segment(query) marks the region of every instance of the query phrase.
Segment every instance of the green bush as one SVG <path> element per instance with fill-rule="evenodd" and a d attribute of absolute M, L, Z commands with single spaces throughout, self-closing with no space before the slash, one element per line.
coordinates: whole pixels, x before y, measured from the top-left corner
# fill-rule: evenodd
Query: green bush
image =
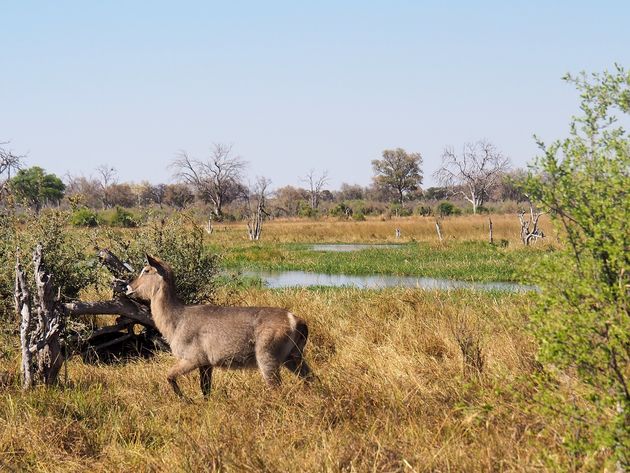
<path fill-rule="evenodd" d="M 437 213 L 441 216 L 459 215 L 461 213 L 460 209 L 450 202 L 444 201 L 439 204 L 437 208 Z"/>
<path fill-rule="evenodd" d="M 411 216 L 413 212 L 411 208 L 401 206 L 400 204 L 391 204 L 390 207 L 390 211 L 392 215 L 395 215 L 401 217 L 407 216 Z"/>
<path fill-rule="evenodd" d="M 138 227 L 138 222 L 133 213 L 119 206 L 116 206 L 115 210 L 109 220 L 109 224 L 113 226 L 128 228 Z"/>
<path fill-rule="evenodd" d="M 352 218 L 353 220 L 358 221 L 365 221 L 366 219 L 366 218 L 362 210 L 358 210 L 357 212 L 353 213 Z"/>
<path fill-rule="evenodd" d="M 334 206 L 330 211 L 330 215 L 334 217 L 345 218 L 346 218 L 352 215 L 352 210 L 345 202 L 341 202 Z"/>
<path fill-rule="evenodd" d="M 299 203 L 298 210 L 298 215 L 299 217 L 308 218 L 316 218 L 319 216 L 319 212 L 311 207 L 310 204 L 304 201 L 300 201 Z"/>
<path fill-rule="evenodd" d="M 70 218 L 70 223 L 75 226 L 91 227 L 95 227 L 99 225 L 100 221 L 97 213 L 91 209 L 83 207 L 78 209 L 73 212 Z"/>
<path fill-rule="evenodd" d="M 416 213 L 421 216 L 432 216 L 433 214 L 433 209 L 429 206 L 421 206 L 423 205 L 416 207 Z"/>
<path fill-rule="evenodd" d="M 176 278 L 177 294 L 184 303 L 191 304 L 209 302 L 213 300 L 218 270 L 218 257 L 208 250 L 204 240 L 206 235 L 205 230 L 196 223 L 189 213 L 179 213 L 169 218 L 153 218 L 144 226 L 140 228 L 136 238 L 129 240 L 126 233 L 118 230 L 110 229 L 105 230 L 103 237 L 107 240 L 104 246 L 108 247 L 122 259 L 131 263 L 137 275 L 144 265 L 146 253 L 161 258 L 173 268 Z"/>
<path fill-rule="evenodd" d="M 563 443 L 578 462 L 573 468 L 597 471 L 627 471 L 630 466 L 630 305 L 630 233 L 628 226 L 630 207 L 630 139 L 622 126 L 616 126 L 616 112 L 622 112 L 626 121 L 630 114 L 630 74 L 619 67 L 615 74 L 568 76 L 564 79 L 576 85 L 581 94 L 583 116 L 572 120 L 569 137 L 548 146 L 539 141 L 543 153 L 529 177 L 526 190 L 535 202 L 549 213 L 565 243 L 561 250 L 550 254 L 535 271 L 536 282 L 541 290 L 538 306 L 533 317 L 535 332 L 540 344 L 540 359 L 549 365 L 548 375 L 552 380 L 543 379 L 540 399 L 555 415 L 562 414 L 572 426 L 564 435 Z M 559 370 L 577 375 L 580 382 L 567 390 L 561 390 L 562 376 L 555 377 Z"/>

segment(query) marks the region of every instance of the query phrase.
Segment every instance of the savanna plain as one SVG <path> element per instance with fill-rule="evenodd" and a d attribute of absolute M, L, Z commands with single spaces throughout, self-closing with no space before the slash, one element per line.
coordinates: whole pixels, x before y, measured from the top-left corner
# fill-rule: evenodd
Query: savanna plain
<path fill-rule="evenodd" d="M 305 354 L 318 379 L 313 385 L 304 383 L 285 370 L 280 389 L 268 389 L 257 371 L 215 370 L 212 393 L 207 400 L 200 395 L 198 374 L 187 375 L 180 384 L 192 402 L 177 400 L 165 379 L 173 358 L 167 353 L 110 364 L 85 364 L 80 357 L 71 358 L 59 386 L 22 391 L 19 382 L 19 338 L 14 330 L 3 331 L 0 341 L 1 386 L 0 391 L 0 470 L 77 471 L 532 471 L 572 470 L 572 460 L 561 446 L 568 427 L 563 419 L 538 405 L 535 379 L 542 369 L 536 359 L 537 346 L 530 333 L 528 315 L 537 293 L 486 292 L 467 290 L 440 291 L 415 288 L 364 289 L 356 288 L 267 288 L 261 283 L 236 277 L 226 278 L 216 289 L 215 301 L 221 305 L 282 306 L 308 321 L 310 334 Z M 337 273 L 415 275 L 474 281 L 503 281 L 528 282 L 527 269 L 558 245 L 547 222 L 545 241 L 526 248 L 520 241 L 516 215 L 493 216 L 495 244 L 488 243 L 488 216 L 454 216 L 443 220 L 444 242 L 437 241 L 434 219 L 419 217 L 358 222 L 330 220 L 271 221 L 265 224 L 262 242 L 249 242 L 242 224 L 218 224 L 206 239 L 210 249 L 220 255 L 220 265 L 231 273 L 249 269 L 296 269 Z M 345 253 L 314 252 L 309 243 L 398 243 L 402 246 Z M 577 389 L 568 373 L 559 389 Z M 395 239 L 394 228 L 401 228 L 401 238 Z M 88 292 L 83 298 L 99 297 Z"/>

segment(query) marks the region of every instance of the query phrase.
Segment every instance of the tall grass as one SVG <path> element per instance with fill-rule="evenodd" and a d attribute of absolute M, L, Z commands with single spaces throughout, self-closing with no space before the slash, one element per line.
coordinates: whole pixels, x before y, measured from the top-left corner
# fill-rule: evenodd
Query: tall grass
<path fill-rule="evenodd" d="M 427 242 L 434 242 L 438 240 L 435 227 L 435 217 L 426 217 L 415 216 L 388 219 L 370 218 L 365 221 L 342 220 L 331 218 L 319 220 L 297 219 L 279 219 L 264 223 L 262 241 L 277 242 L 339 243 L 344 242 L 352 243 L 361 242 L 370 243 L 387 242 L 391 243 L 416 241 Z M 441 219 L 442 232 L 446 241 L 489 241 L 489 224 L 487 215 L 449 216 Z M 492 215 L 494 238 L 497 242 L 504 240 L 510 245 L 520 246 L 520 225 L 517 215 Z M 247 239 L 245 223 L 227 223 L 225 224 L 216 224 L 212 239 L 222 244 L 230 244 L 236 241 Z M 539 223 L 547 236 L 553 234 L 549 220 L 542 217 Z M 401 229 L 401 238 L 396 240 L 395 233 L 396 227 Z"/>
<path fill-rule="evenodd" d="M 569 462 L 556 446 L 563 427 L 552 418 L 543 418 L 530 410 L 531 389 L 525 380 L 536 370 L 535 345 L 523 328 L 527 321 L 525 309 L 532 295 L 498 295 L 467 292 L 431 292 L 399 289 L 382 291 L 293 289 L 277 291 L 248 289 L 227 301 L 232 304 L 283 306 L 305 318 L 311 326 L 307 357 L 320 380 L 312 386 L 304 385 L 285 371 L 283 386 L 275 392 L 265 387 L 258 372 L 217 370 L 210 400 L 201 399 L 195 373 L 181 384 L 194 401 L 190 404 L 176 400 L 164 377 L 173 359 L 167 354 L 152 360 L 112 366 L 88 366 L 75 359 L 68 365 L 68 382 L 59 387 L 22 392 L 15 383 L 0 389 L 0 469 L 54 471 L 525 471 L 562 467 Z M 16 375 L 18 365 L 15 338 L 3 339 L 2 366 Z M 463 339 L 470 339 L 484 361 L 470 377 L 465 352 L 461 349 Z"/>

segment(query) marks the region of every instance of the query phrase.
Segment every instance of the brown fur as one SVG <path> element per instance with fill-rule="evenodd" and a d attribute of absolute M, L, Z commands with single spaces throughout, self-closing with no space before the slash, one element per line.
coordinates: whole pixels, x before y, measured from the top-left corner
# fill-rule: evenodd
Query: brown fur
<path fill-rule="evenodd" d="M 311 380 L 313 376 L 302 355 L 308 336 L 308 328 L 305 321 L 280 308 L 264 307 L 222 307 L 211 305 L 183 305 L 175 295 L 175 281 L 173 272 L 169 265 L 158 259 L 147 255 L 148 264 L 137 278 L 128 285 L 127 294 L 150 302 L 152 315 L 157 327 L 168 342 L 174 355 L 178 360 L 168 374 L 167 379 L 178 396 L 183 397 L 176 378 L 199 368 L 201 389 L 205 397 L 210 391 L 213 367 L 238 368 L 258 368 L 269 386 L 280 385 L 280 368 L 284 366 L 303 379 Z"/>

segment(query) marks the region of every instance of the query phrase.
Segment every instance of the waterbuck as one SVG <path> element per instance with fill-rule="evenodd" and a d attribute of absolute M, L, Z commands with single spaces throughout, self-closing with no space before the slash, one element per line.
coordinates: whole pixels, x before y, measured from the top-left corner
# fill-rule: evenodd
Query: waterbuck
<path fill-rule="evenodd" d="M 149 302 L 155 324 L 170 346 L 173 354 L 178 360 L 168 373 L 167 379 L 177 396 L 184 397 L 176 378 L 199 368 L 201 389 L 204 396 L 210 393 L 212 371 L 214 367 L 238 368 L 258 368 L 267 384 L 276 387 L 280 382 L 280 368 L 284 366 L 303 379 L 310 381 L 313 377 L 309 367 L 302 357 L 308 334 L 308 328 L 304 320 L 281 308 L 261 307 L 223 307 L 212 305 L 184 305 L 176 296 L 174 274 L 170 266 L 157 258 L 146 254 L 148 263 L 135 280 L 128 284 L 126 294 Z"/>

